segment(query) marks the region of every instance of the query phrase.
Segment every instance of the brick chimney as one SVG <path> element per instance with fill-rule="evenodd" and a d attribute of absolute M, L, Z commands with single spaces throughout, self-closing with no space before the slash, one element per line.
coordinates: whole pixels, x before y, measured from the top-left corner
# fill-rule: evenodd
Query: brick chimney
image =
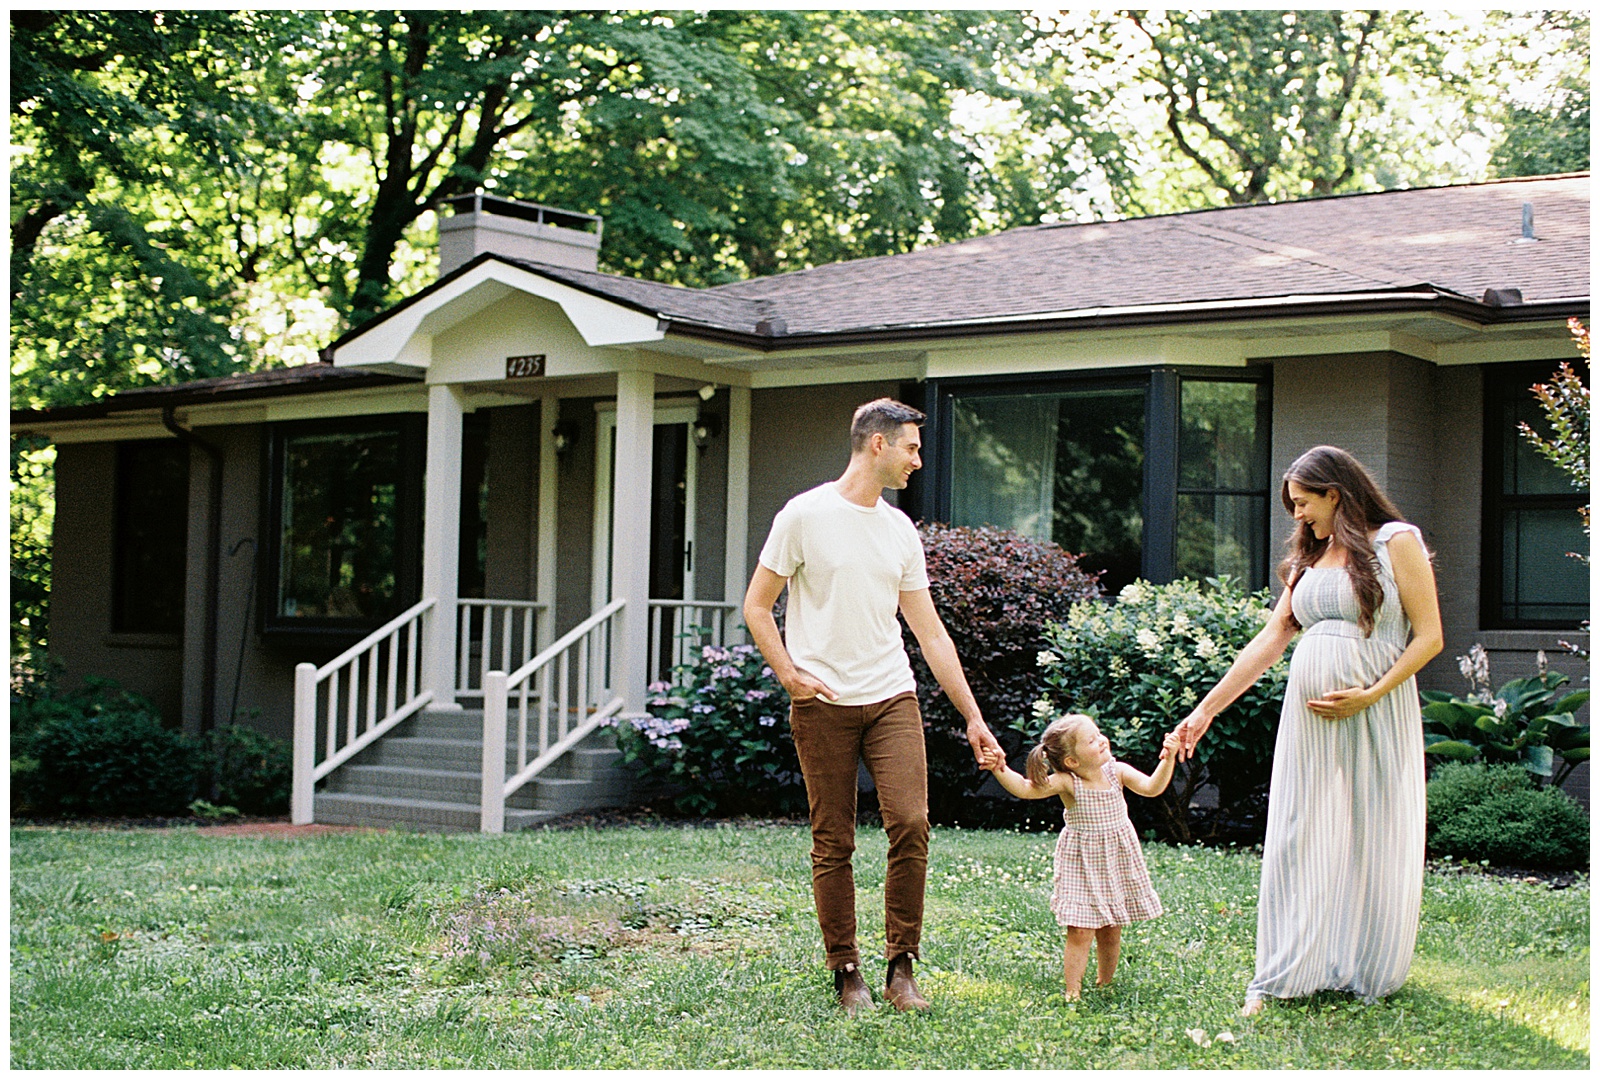
<path fill-rule="evenodd" d="M 589 271 L 596 271 L 603 224 L 601 217 L 489 195 L 481 192 L 445 200 L 450 212 L 440 214 L 438 228 L 441 278 L 483 253 L 487 253 Z"/>

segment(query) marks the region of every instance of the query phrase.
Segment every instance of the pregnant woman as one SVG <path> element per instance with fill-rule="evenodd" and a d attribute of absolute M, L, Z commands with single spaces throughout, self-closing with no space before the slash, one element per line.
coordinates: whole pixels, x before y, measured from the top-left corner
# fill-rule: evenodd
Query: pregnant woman
<path fill-rule="evenodd" d="M 1185 759 L 1214 719 L 1278 659 L 1299 630 L 1305 632 L 1294 652 L 1274 753 L 1259 900 L 1255 973 L 1241 1015 L 1258 1014 L 1267 998 L 1297 998 L 1325 989 L 1349 991 L 1369 1001 L 1393 993 L 1405 979 L 1414 951 L 1422 891 L 1426 802 L 1420 705 L 1414 675 L 1442 649 L 1441 625 L 1431 564 L 1417 527 L 1407 524 L 1357 460 L 1339 448 L 1323 446 L 1306 451 L 1285 473 L 1281 499 L 1297 524 L 1279 573 L 1286 587 L 1267 623 L 1178 729 Z"/>

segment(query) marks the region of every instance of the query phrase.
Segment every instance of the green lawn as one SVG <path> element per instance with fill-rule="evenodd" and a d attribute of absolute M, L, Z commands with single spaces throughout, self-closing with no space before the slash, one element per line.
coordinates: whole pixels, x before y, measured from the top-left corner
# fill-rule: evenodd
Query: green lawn
<path fill-rule="evenodd" d="M 11 831 L 11 1066 L 18 1068 L 563 1068 L 1384 1067 L 1587 1068 L 1589 1064 L 1589 885 L 1561 890 L 1470 875 L 1429 873 L 1417 959 L 1404 989 L 1376 1006 L 1328 993 L 1242 1022 L 1235 1014 L 1252 965 L 1257 858 L 1249 853 L 1146 846 L 1153 876 L 1169 914 L 1128 930 L 1116 985 L 1069 1006 L 1060 995 L 1060 935 L 1046 906 L 1053 835 L 937 830 L 933 839 L 921 985 L 936 1007 L 930 1016 L 900 1016 L 884 1007 L 853 1021 L 834 1008 L 809 898 L 807 831 L 786 824 L 541 831 L 500 837 L 354 833 L 288 839 L 225 837 L 200 830 L 102 831 L 20 828 Z M 881 988 L 882 833 L 864 829 L 856 860 L 868 979 Z"/>

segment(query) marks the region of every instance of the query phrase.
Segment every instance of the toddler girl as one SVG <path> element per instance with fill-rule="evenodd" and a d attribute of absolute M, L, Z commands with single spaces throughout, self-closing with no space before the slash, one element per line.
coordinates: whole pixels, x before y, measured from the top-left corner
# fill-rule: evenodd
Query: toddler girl
<path fill-rule="evenodd" d="M 1122 791 L 1124 786 L 1145 797 L 1159 796 L 1167 787 L 1173 772 L 1177 738 L 1174 732 L 1165 737 L 1158 767 L 1151 777 L 1111 757 L 1109 742 L 1088 715 L 1068 714 L 1051 722 L 1026 760 L 1026 779 L 1009 769 L 1000 751 L 986 751 L 982 764 L 1008 792 L 1022 799 L 1037 799 L 1055 795 L 1063 801 L 1065 825 L 1056 844 L 1051 910 L 1067 931 L 1063 967 L 1066 998 L 1078 999 L 1092 941 L 1097 945 L 1097 987 L 1110 985 L 1119 957 L 1122 926 L 1162 915 L 1161 903 L 1152 886 Z"/>

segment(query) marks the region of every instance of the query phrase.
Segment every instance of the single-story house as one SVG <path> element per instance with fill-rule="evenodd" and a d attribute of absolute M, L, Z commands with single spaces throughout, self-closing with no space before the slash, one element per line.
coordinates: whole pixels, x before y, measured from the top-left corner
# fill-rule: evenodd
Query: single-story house
<path fill-rule="evenodd" d="M 12 413 L 12 431 L 47 435 L 57 446 L 51 649 L 70 677 L 112 676 L 197 733 L 232 718 L 296 740 L 295 820 L 399 820 L 495 830 L 528 824 L 578 790 L 619 798 L 592 730 L 610 716 L 639 713 L 690 625 L 726 636 L 773 513 L 793 494 L 843 471 L 851 410 L 868 399 L 892 395 L 926 410 L 924 467 L 899 501 L 917 519 L 1010 527 L 1077 551 L 1113 593 L 1128 580 L 1223 575 L 1268 586 L 1290 523 L 1277 503 L 1278 477 L 1310 445 L 1339 444 L 1365 462 L 1435 551 L 1447 646 L 1423 686 L 1463 690 L 1454 657 L 1481 642 L 1501 679 L 1531 671 L 1536 650 L 1580 672 L 1557 641 L 1587 642 L 1588 571 L 1564 552 L 1587 548 L 1575 509 L 1588 500 L 1518 439 L 1517 422 L 1537 415 L 1528 387 L 1575 355 L 1566 320 L 1589 317 L 1589 175 L 1580 174 L 1224 208 L 1113 222 L 1047 225 L 709 288 L 681 288 L 598 272 L 599 218 L 478 194 L 454 200 L 441 218 L 439 280 L 326 347 L 322 363 L 119 394 L 92 405 Z"/>

